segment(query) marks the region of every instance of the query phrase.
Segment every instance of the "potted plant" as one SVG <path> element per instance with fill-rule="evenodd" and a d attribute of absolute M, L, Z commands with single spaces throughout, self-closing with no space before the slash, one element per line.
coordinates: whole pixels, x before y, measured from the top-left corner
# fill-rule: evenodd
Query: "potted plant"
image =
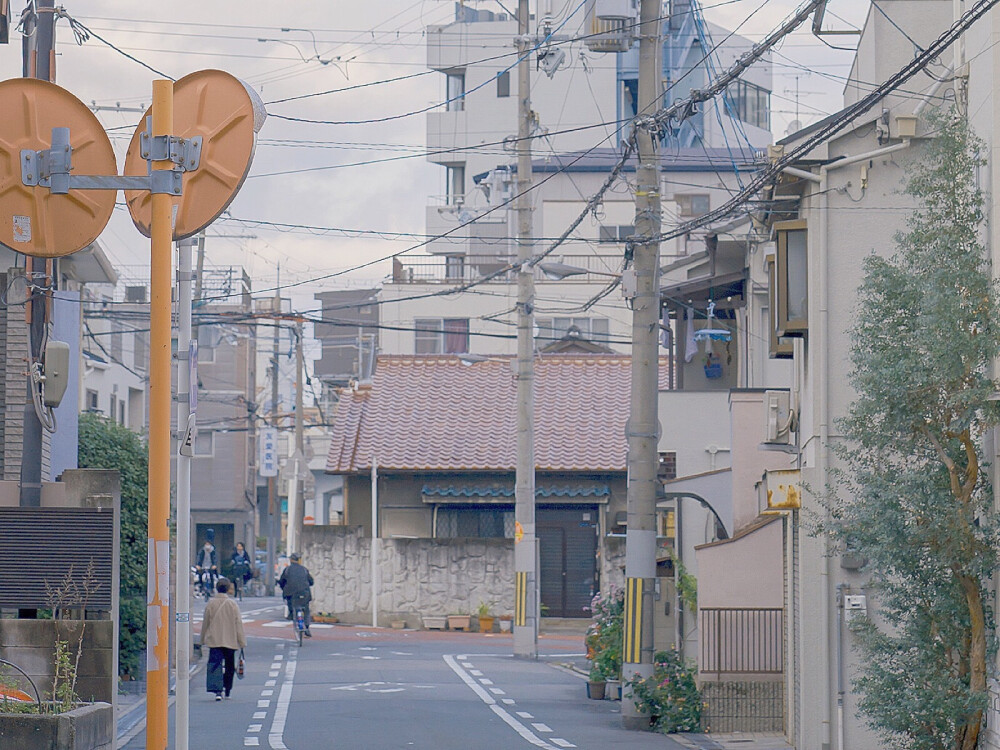
<path fill-rule="evenodd" d="M 591 669 L 587 683 L 587 697 L 594 700 L 602 700 L 605 696 L 606 682 L 604 676 L 599 667 L 595 665 Z"/>
<path fill-rule="evenodd" d="M 494 618 L 490 610 L 490 604 L 481 600 L 477 608 L 477 615 L 480 633 L 489 633 L 493 631 Z"/>
<path fill-rule="evenodd" d="M 499 623 L 499 629 L 501 633 L 510 633 L 512 630 L 512 615 L 504 614 L 505 615 L 500 615 L 498 619 Z"/>
<path fill-rule="evenodd" d="M 610 687 L 614 700 L 619 696 L 622 664 L 624 625 L 624 590 L 613 587 L 606 594 L 600 592 L 593 597 L 590 608 L 595 619 L 588 629 L 585 641 L 588 657 L 591 661 L 592 667 L 591 674 L 599 673 L 606 683 L 604 690 L 605 695 Z"/>

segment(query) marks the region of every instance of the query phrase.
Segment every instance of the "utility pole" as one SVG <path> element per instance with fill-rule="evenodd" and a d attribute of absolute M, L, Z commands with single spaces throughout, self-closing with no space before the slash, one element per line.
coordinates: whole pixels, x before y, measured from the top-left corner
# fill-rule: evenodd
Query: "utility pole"
<path fill-rule="evenodd" d="M 532 209 L 531 200 L 532 168 L 530 139 L 532 126 L 530 87 L 531 48 L 529 0 L 518 0 L 518 95 L 519 105 L 516 215 L 517 219 L 518 265 L 517 284 L 517 459 L 515 483 L 515 613 L 513 627 L 514 656 L 518 658 L 537 659 L 539 599 L 537 569 L 537 547 L 535 522 L 534 393 L 534 352 L 533 329 L 534 269 L 526 263 L 532 256 Z"/>
<path fill-rule="evenodd" d="M 656 574 L 656 535 L 655 514 L 659 426 L 658 418 L 659 242 L 655 239 L 661 230 L 660 175 L 657 133 L 650 128 L 652 115 L 659 108 L 661 87 L 660 0 L 641 0 L 639 31 L 639 74 L 636 131 L 638 158 L 635 226 L 637 238 L 634 244 L 633 265 L 637 283 L 633 306 L 630 415 L 627 425 L 628 460 L 625 631 L 623 681 L 650 676 L 653 670 L 653 598 Z M 632 700 L 624 699 L 622 703 L 622 721 L 627 728 L 648 727 L 648 718 L 640 716 Z"/>
<path fill-rule="evenodd" d="M 20 506 L 25 507 L 37 507 L 41 505 L 43 428 L 36 412 L 35 400 L 37 388 L 30 374 L 33 364 L 41 360 L 47 322 L 47 299 L 44 290 L 51 276 L 51 261 L 43 258 L 29 257 L 26 262 L 29 297 L 26 312 L 29 347 L 27 367 L 27 382 L 23 421 L 22 453 L 20 471 Z M 55 23 L 54 0 L 39 0 L 29 6 L 24 22 L 24 34 L 22 38 L 23 77 L 55 82 Z"/>
<path fill-rule="evenodd" d="M 295 446 L 292 463 L 293 469 L 292 482 L 290 490 L 288 540 L 289 551 L 300 551 L 304 514 L 304 500 L 300 483 L 300 473 L 304 457 L 303 404 L 303 380 L 304 364 L 303 341 L 303 324 L 300 318 L 296 323 L 295 331 L 296 339 L 296 387 L 294 425 Z"/>
<path fill-rule="evenodd" d="M 276 560 L 276 548 L 281 516 L 277 493 L 277 476 L 268 477 L 268 524 L 266 592 L 268 596 L 274 596 L 274 568 Z M 271 370 L 271 402 L 272 410 L 271 423 L 273 427 L 278 428 L 279 329 L 276 315 L 280 312 L 280 264 L 277 270 L 277 282 L 273 303 L 272 320 L 274 325 Z"/>
<path fill-rule="evenodd" d="M 192 320 L 192 275 L 191 249 L 202 237 L 178 241 L 177 283 L 178 293 L 177 382 L 177 430 L 179 451 L 176 460 L 176 519 L 177 539 L 175 568 L 176 590 L 175 676 L 176 680 L 175 731 L 175 750 L 188 750 L 189 734 L 190 662 L 191 650 L 189 569 L 191 546 L 191 462 L 195 429 L 192 393 L 197 393 L 197 379 L 192 377 L 197 355 L 191 348 Z"/>

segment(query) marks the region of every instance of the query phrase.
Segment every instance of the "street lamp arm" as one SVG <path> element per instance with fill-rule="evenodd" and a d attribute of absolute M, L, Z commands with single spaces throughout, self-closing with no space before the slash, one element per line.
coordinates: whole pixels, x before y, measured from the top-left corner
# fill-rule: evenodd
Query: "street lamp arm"
<path fill-rule="evenodd" d="M 594 275 L 621 279 L 622 274 L 613 272 L 593 270 L 558 262 L 540 262 L 538 267 L 546 277 L 551 280 L 560 280 L 577 275 Z"/>
<path fill-rule="evenodd" d="M 692 492 L 665 492 L 658 495 L 658 499 L 672 499 L 679 500 L 686 497 L 694 500 L 712 513 L 722 533 L 720 537 L 723 541 L 730 538 L 727 530 L 725 524 L 716 510 L 709 502 L 702 497 Z"/>

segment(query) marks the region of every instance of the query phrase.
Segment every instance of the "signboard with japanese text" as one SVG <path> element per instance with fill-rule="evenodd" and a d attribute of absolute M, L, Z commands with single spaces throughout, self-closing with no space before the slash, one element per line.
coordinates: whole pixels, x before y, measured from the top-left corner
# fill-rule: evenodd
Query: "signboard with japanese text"
<path fill-rule="evenodd" d="M 278 475 L 278 430 L 273 427 L 262 427 L 259 431 L 259 456 L 258 467 L 260 476 L 265 477 L 273 477 Z"/>

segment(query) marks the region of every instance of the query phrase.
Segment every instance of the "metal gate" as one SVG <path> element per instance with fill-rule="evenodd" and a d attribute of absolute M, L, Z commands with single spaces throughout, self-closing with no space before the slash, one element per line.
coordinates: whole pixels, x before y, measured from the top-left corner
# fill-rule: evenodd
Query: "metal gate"
<path fill-rule="evenodd" d="M 597 550 L 597 506 L 564 506 L 556 508 L 539 508 L 536 517 L 536 531 L 539 541 L 539 556 L 540 594 L 543 616 L 556 617 L 590 617 L 589 604 L 598 587 Z"/>

